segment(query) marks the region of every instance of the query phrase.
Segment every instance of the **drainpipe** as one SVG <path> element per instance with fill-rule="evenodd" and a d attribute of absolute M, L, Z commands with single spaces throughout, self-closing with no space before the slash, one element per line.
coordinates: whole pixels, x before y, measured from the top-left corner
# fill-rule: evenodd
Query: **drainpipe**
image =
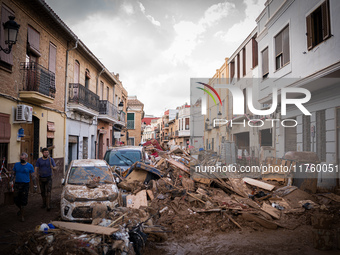
<path fill-rule="evenodd" d="M 67 134 L 67 128 L 66 124 L 67 120 L 67 110 L 68 92 L 68 61 L 69 51 L 76 49 L 78 45 L 79 39 L 77 38 L 75 45 L 73 48 L 67 50 L 66 53 L 66 62 L 65 79 L 65 90 L 64 107 L 65 116 L 64 121 L 64 145 L 65 143 L 64 150 L 64 158 L 66 154 L 66 142 L 68 141 Z M 67 160 L 68 161 L 68 158 L 67 156 Z M 67 162 L 67 164 L 69 163 Z M 68 146 L 67 147 L 68 149 Z M 66 159 L 65 160 L 66 162 Z M 65 173 L 65 170 L 64 171 Z"/>

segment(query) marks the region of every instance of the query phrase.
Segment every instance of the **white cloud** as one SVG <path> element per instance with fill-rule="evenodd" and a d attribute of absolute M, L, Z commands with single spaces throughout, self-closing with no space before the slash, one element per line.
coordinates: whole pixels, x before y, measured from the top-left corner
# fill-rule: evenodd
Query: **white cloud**
<path fill-rule="evenodd" d="M 189 56 L 190 56 L 198 44 L 202 42 L 202 35 L 211 27 L 225 18 L 235 9 L 235 5 L 227 2 L 223 3 L 220 3 L 210 6 L 204 13 L 203 17 L 196 23 L 189 21 L 181 21 L 173 26 L 176 33 L 175 39 L 173 43 L 170 47 L 164 54 L 171 61 L 175 64 L 178 62 L 183 62 Z"/>
<path fill-rule="evenodd" d="M 245 2 L 247 6 L 246 11 L 245 9 L 246 19 L 238 23 L 233 25 L 227 32 L 222 31 L 216 32 L 215 36 L 219 37 L 223 40 L 230 43 L 230 42 L 239 43 L 243 41 L 247 36 L 256 26 L 256 21 L 255 21 L 258 16 L 264 8 L 264 4 L 265 0 L 260 0 L 256 3 L 252 0 L 246 0 Z"/>
<path fill-rule="evenodd" d="M 133 15 L 135 13 L 134 9 L 132 5 L 128 3 L 123 3 L 121 6 L 121 8 L 125 13 L 129 15 Z"/>
<path fill-rule="evenodd" d="M 161 23 L 159 21 L 155 20 L 153 16 L 149 15 L 146 15 L 145 9 L 146 10 L 144 6 L 141 2 L 137 2 L 139 3 L 139 6 L 141 11 L 145 16 L 152 24 L 157 26 L 161 26 Z"/>

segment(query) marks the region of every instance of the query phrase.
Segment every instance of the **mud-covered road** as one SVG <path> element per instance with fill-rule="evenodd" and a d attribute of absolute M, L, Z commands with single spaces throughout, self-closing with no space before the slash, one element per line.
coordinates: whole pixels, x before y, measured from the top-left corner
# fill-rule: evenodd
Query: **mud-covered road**
<path fill-rule="evenodd" d="M 217 223 L 210 226 L 206 225 L 204 229 L 195 228 L 194 231 L 186 231 L 186 228 L 194 226 L 183 226 L 183 230 L 178 230 L 177 233 L 168 233 L 168 240 L 162 243 L 158 243 L 148 242 L 143 254 L 148 254 L 152 255 L 161 254 L 235 254 L 296 254 L 300 255 L 309 254 L 339 254 L 339 250 L 335 247 L 330 251 L 322 251 L 313 249 L 312 226 L 303 224 L 292 230 L 281 228 L 274 230 L 266 229 L 255 225 L 252 227 L 248 224 L 241 230 L 237 228 L 226 229 L 222 232 L 220 228 L 216 228 Z M 43 223 L 47 223 L 53 220 L 60 220 L 60 198 L 61 188 L 57 188 L 53 190 L 53 206 L 51 211 L 49 212 L 41 208 L 41 199 L 40 194 L 29 194 L 29 202 L 25 212 L 25 222 L 20 222 L 16 214 L 18 210 L 15 205 L 0 207 L 0 254 L 14 254 L 17 247 L 17 242 L 22 235 L 27 231 L 33 231 L 35 227 Z M 213 220 L 216 216 L 210 215 L 209 219 Z"/>

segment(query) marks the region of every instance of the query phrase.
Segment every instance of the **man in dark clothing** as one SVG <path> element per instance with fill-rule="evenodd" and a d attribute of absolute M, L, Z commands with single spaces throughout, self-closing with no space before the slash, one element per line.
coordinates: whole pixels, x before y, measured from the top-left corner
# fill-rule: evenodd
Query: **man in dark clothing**
<path fill-rule="evenodd" d="M 25 152 L 20 154 L 20 162 L 15 163 L 14 167 L 13 168 L 13 173 L 11 177 L 11 181 L 13 181 L 15 177 L 14 190 L 14 201 L 16 205 L 20 210 L 17 214 L 21 219 L 21 221 L 24 221 L 24 206 L 26 206 L 28 201 L 29 186 L 30 180 L 30 173 L 34 186 L 34 192 L 38 191 L 37 190 L 36 177 L 34 173 L 34 170 L 33 165 L 27 162 L 28 155 Z"/>
<path fill-rule="evenodd" d="M 39 158 L 36 163 L 35 171 L 39 174 L 39 182 L 43 203 L 42 208 L 46 208 L 47 206 L 47 211 L 50 211 L 51 207 L 51 202 L 52 180 L 52 170 L 56 170 L 56 166 L 55 162 L 53 158 L 49 157 L 49 152 L 47 148 L 43 148 L 42 151 L 43 157 Z"/>

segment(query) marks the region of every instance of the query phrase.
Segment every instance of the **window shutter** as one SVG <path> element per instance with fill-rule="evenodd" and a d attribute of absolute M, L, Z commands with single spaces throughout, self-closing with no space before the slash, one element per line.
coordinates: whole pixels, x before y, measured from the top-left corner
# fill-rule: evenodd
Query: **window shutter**
<path fill-rule="evenodd" d="M 40 51 L 40 36 L 39 32 L 38 32 L 34 29 L 32 27 L 28 26 L 28 41 L 30 49 L 31 50 L 36 54 L 39 56 L 41 56 Z"/>
<path fill-rule="evenodd" d="M 283 31 L 279 33 L 275 38 L 275 57 L 276 57 L 282 53 L 282 37 Z"/>
<path fill-rule="evenodd" d="M 74 83 L 79 83 L 80 66 L 80 65 L 79 63 L 76 59 L 74 67 Z"/>
<path fill-rule="evenodd" d="M 283 63 L 284 65 L 290 62 L 289 41 L 289 26 L 288 26 L 283 30 L 282 34 L 283 50 Z"/>
<path fill-rule="evenodd" d="M 50 42 L 49 53 L 49 71 L 54 72 L 52 73 L 56 73 L 56 55 L 57 51 L 56 46 L 51 43 Z"/>
<path fill-rule="evenodd" d="M 252 50 L 253 64 L 252 66 L 253 68 L 257 66 L 258 64 L 258 46 L 257 42 L 255 38 L 252 38 Z"/>
<path fill-rule="evenodd" d="M 134 113 L 127 113 L 127 120 L 132 120 L 133 122 L 134 118 Z"/>
<path fill-rule="evenodd" d="M 9 20 L 9 16 L 14 16 L 14 13 L 4 6 L 2 6 L 1 11 L 1 20 L 0 31 L 0 35 L 1 41 L 0 39 L 0 44 L 2 48 L 6 49 L 8 46 L 9 45 L 5 44 L 5 36 L 3 24 Z M 0 60 L 7 63 L 8 64 L 13 65 L 13 57 L 12 52 L 9 54 L 7 54 L 2 51 L 0 53 Z"/>
<path fill-rule="evenodd" d="M 312 16 L 311 14 L 306 17 L 307 35 L 306 33 L 307 37 L 307 49 L 310 50 L 313 46 L 313 40 L 312 23 Z"/>
<path fill-rule="evenodd" d="M 266 48 L 262 53 L 262 76 L 263 76 L 268 73 L 269 73 L 268 57 L 268 48 Z"/>
<path fill-rule="evenodd" d="M 327 0 L 321 5 L 322 17 L 322 26 L 323 40 L 327 39 L 330 35 L 330 26 L 329 9 L 329 1 Z"/>
<path fill-rule="evenodd" d="M 241 55 L 237 54 L 237 79 L 241 78 L 240 77 L 240 56 Z"/>
<path fill-rule="evenodd" d="M 235 64 L 234 59 L 231 63 L 230 61 L 230 78 L 232 79 L 234 77 L 235 73 Z"/>

